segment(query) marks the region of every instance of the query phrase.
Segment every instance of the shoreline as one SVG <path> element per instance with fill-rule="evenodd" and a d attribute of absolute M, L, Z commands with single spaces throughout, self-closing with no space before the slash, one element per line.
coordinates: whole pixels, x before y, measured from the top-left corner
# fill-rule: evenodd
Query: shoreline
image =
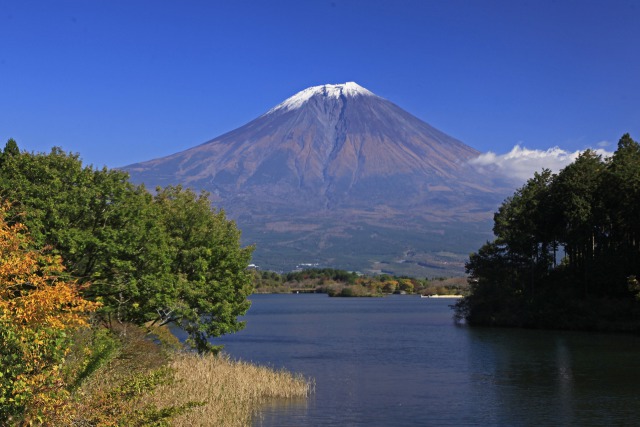
<path fill-rule="evenodd" d="M 465 296 L 461 295 L 420 295 L 421 298 L 452 298 L 457 299 L 462 298 Z"/>

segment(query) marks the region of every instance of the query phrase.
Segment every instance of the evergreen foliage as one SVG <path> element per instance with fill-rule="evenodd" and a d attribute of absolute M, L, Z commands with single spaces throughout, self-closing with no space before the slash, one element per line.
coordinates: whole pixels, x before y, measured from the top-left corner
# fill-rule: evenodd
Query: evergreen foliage
<path fill-rule="evenodd" d="M 604 159 L 589 149 L 556 175 L 545 169 L 537 174 L 503 203 L 494 217 L 495 240 L 487 243 L 471 256 L 466 266 L 470 278 L 471 294 L 456 305 L 456 316 L 470 324 L 587 329 L 638 329 L 640 324 L 640 309 L 635 299 L 634 281 L 640 274 L 640 145 L 627 134 L 621 138 L 614 156 Z"/>

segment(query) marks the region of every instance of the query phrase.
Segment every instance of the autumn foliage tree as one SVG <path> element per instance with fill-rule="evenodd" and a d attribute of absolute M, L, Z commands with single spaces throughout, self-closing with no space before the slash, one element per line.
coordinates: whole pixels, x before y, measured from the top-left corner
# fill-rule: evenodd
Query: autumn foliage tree
<path fill-rule="evenodd" d="M 68 400 L 61 367 L 70 346 L 69 338 L 73 329 L 87 325 L 86 313 L 96 310 L 98 304 L 83 299 L 75 282 L 64 279 L 64 269 L 60 258 L 45 251 L 32 249 L 30 238 L 24 225 L 18 222 L 8 220 L 9 203 L 3 202 L 0 206 L 0 423 L 20 424 L 41 423 L 52 425 L 62 421 L 66 413 Z"/>

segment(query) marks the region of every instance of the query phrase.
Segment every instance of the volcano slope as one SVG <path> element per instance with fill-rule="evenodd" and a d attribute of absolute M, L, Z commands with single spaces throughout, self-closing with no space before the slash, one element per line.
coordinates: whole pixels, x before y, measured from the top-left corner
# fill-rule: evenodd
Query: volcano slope
<path fill-rule="evenodd" d="M 211 193 L 214 206 L 223 209 L 242 228 L 244 244 L 256 244 L 254 262 L 264 269 L 288 271 L 303 263 L 346 269 L 433 277 L 463 274 L 464 262 L 469 253 L 491 238 L 491 219 L 493 211 L 512 189 L 498 178 L 486 175 L 468 165 L 468 161 L 478 156 L 479 152 L 429 125 L 387 100 L 354 83 L 310 87 L 287 99 L 261 116 L 241 127 L 195 147 L 169 156 L 126 166 L 133 182 L 145 184 L 149 188 L 178 184 Z"/>

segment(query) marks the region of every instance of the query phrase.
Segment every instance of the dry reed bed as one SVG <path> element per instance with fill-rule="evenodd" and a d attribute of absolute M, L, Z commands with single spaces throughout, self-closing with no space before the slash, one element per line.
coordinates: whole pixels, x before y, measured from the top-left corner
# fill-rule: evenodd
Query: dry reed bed
<path fill-rule="evenodd" d="M 271 399 L 294 399 L 307 397 L 313 390 L 313 383 L 301 376 L 282 370 L 275 370 L 239 361 L 234 361 L 226 356 L 179 354 L 169 365 L 175 372 L 175 382 L 169 385 L 159 387 L 152 396 L 152 402 L 159 407 L 184 404 L 191 401 L 205 402 L 204 406 L 194 408 L 172 420 L 173 426 L 250 426 L 252 418 L 259 410 L 261 405 Z"/>

